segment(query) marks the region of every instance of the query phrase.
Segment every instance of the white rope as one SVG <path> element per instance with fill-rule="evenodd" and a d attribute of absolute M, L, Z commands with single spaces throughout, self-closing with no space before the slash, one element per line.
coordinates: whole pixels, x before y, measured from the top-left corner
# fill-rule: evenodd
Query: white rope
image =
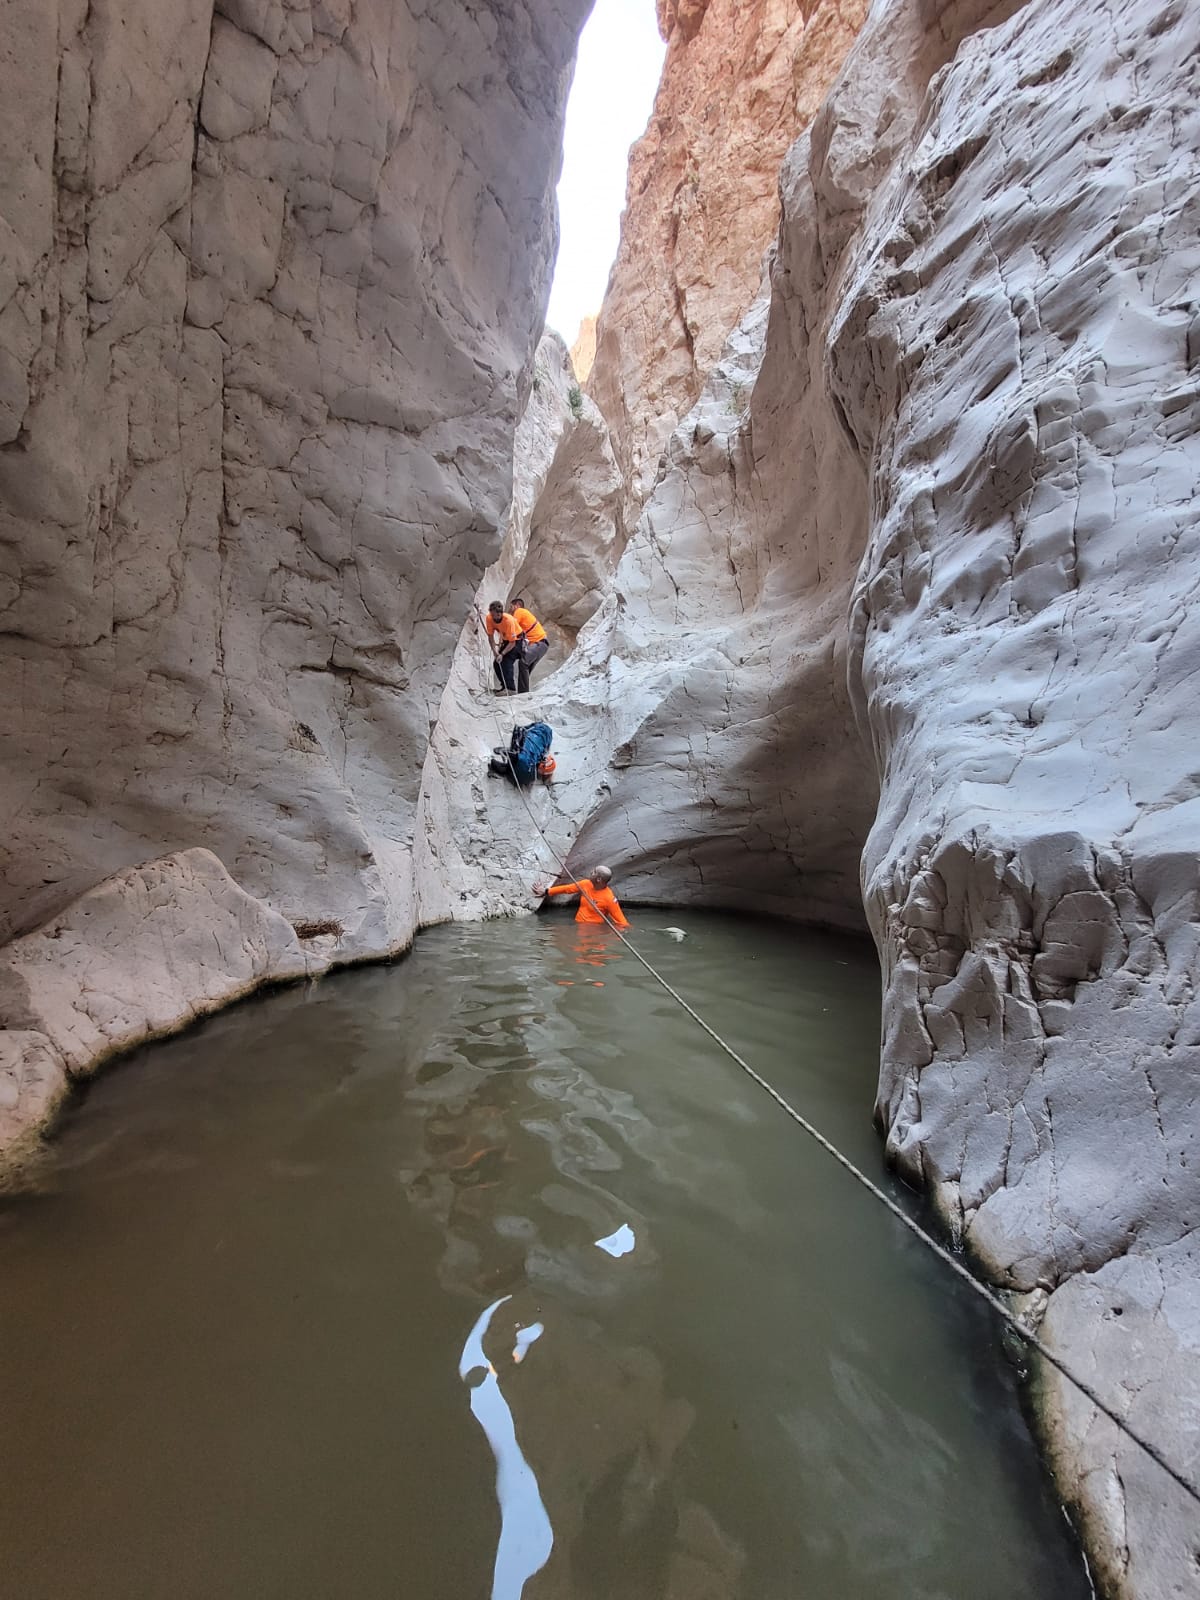
<path fill-rule="evenodd" d="M 582 887 L 579 895 L 587 901 L 641 965 L 702 1030 L 792 1120 L 1002 1319 L 1009 1329 L 1052 1366 L 1169 1476 L 1199 1506 L 1200 1487 L 1127 1421 L 1089 1384 L 1017 1317 L 999 1296 L 912 1218 L 776 1090 L 661 975 Z M 567 875 L 567 865 L 546 836 L 520 784 L 509 751 L 508 759 L 517 791 L 536 830 L 562 875 Z M 508 700 L 516 698 L 505 686 Z M 504 731 L 496 715 L 497 731 Z"/>

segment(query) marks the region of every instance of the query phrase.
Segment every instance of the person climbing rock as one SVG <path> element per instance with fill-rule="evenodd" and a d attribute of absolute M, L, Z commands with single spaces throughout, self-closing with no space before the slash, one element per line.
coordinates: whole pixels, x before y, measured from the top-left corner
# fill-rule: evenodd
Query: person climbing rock
<path fill-rule="evenodd" d="M 576 894 L 581 896 L 575 919 L 576 923 L 603 924 L 610 919 L 617 927 L 626 928 L 630 926 L 610 886 L 612 875 L 611 869 L 603 864 L 595 868 L 591 877 L 573 882 L 550 886 L 538 883 L 533 886 L 533 894 L 554 896 Z"/>
<path fill-rule="evenodd" d="M 509 611 L 521 631 L 524 647 L 523 659 L 517 669 L 518 692 L 529 692 L 531 671 L 548 651 L 549 641 L 545 628 L 525 606 L 522 598 L 518 596 L 509 601 Z"/>
<path fill-rule="evenodd" d="M 495 600 L 489 603 L 485 627 L 495 655 L 494 668 L 499 684 L 497 692 L 517 693 L 517 676 L 524 666 L 524 641 L 521 628 L 513 616 L 506 611 L 502 602 Z"/>

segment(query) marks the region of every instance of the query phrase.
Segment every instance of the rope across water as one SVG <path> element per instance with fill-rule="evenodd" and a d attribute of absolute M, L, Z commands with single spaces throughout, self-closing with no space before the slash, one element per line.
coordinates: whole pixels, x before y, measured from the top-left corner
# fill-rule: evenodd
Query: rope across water
<path fill-rule="evenodd" d="M 926 1231 L 775 1089 L 682 997 L 584 890 L 581 894 L 646 971 L 719 1048 L 815 1142 L 896 1219 L 996 1313 L 1016 1336 L 1061 1374 L 1200 1507 L 1200 1488 L 1184 1471 L 1168 1460 L 1159 1447 L 1136 1429 L 1011 1311 L 993 1290 L 974 1275 L 961 1261 Z M 547 839 L 508 756 L 517 792 L 535 829 L 561 874 L 567 874 L 566 863 Z M 504 733 L 495 706 L 491 707 L 499 733 Z M 506 697 L 510 702 L 517 697 L 506 689 Z"/>

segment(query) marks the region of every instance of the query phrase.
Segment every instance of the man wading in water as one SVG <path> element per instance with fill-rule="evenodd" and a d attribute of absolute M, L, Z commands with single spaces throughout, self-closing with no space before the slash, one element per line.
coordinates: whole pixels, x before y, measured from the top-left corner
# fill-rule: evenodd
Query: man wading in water
<path fill-rule="evenodd" d="M 581 896 L 575 919 L 577 923 L 604 925 L 608 919 L 618 927 L 627 929 L 630 925 L 609 885 L 612 877 L 611 869 L 601 864 L 595 868 L 591 878 L 553 886 L 536 883 L 533 887 L 533 894 L 551 896 L 577 894 Z"/>

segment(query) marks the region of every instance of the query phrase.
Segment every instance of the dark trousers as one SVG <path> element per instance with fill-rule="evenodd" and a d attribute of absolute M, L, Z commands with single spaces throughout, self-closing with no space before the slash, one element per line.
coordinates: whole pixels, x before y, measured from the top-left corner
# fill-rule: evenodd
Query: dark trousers
<path fill-rule="evenodd" d="M 522 646 L 519 642 L 514 649 L 496 659 L 494 663 L 494 670 L 501 686 L 510 693 L 517 692 L 517 682 L 518 674 L 523 673 L 524 669 Z"/>
<path fill-rule="evenodd" d="M 518 692 L 529 692 L 531 671 L 543 657 L 549 648 L 549 639 L 547 638 L 536 642 L 525 640 L 523 657 L 518 668 Z"/>

